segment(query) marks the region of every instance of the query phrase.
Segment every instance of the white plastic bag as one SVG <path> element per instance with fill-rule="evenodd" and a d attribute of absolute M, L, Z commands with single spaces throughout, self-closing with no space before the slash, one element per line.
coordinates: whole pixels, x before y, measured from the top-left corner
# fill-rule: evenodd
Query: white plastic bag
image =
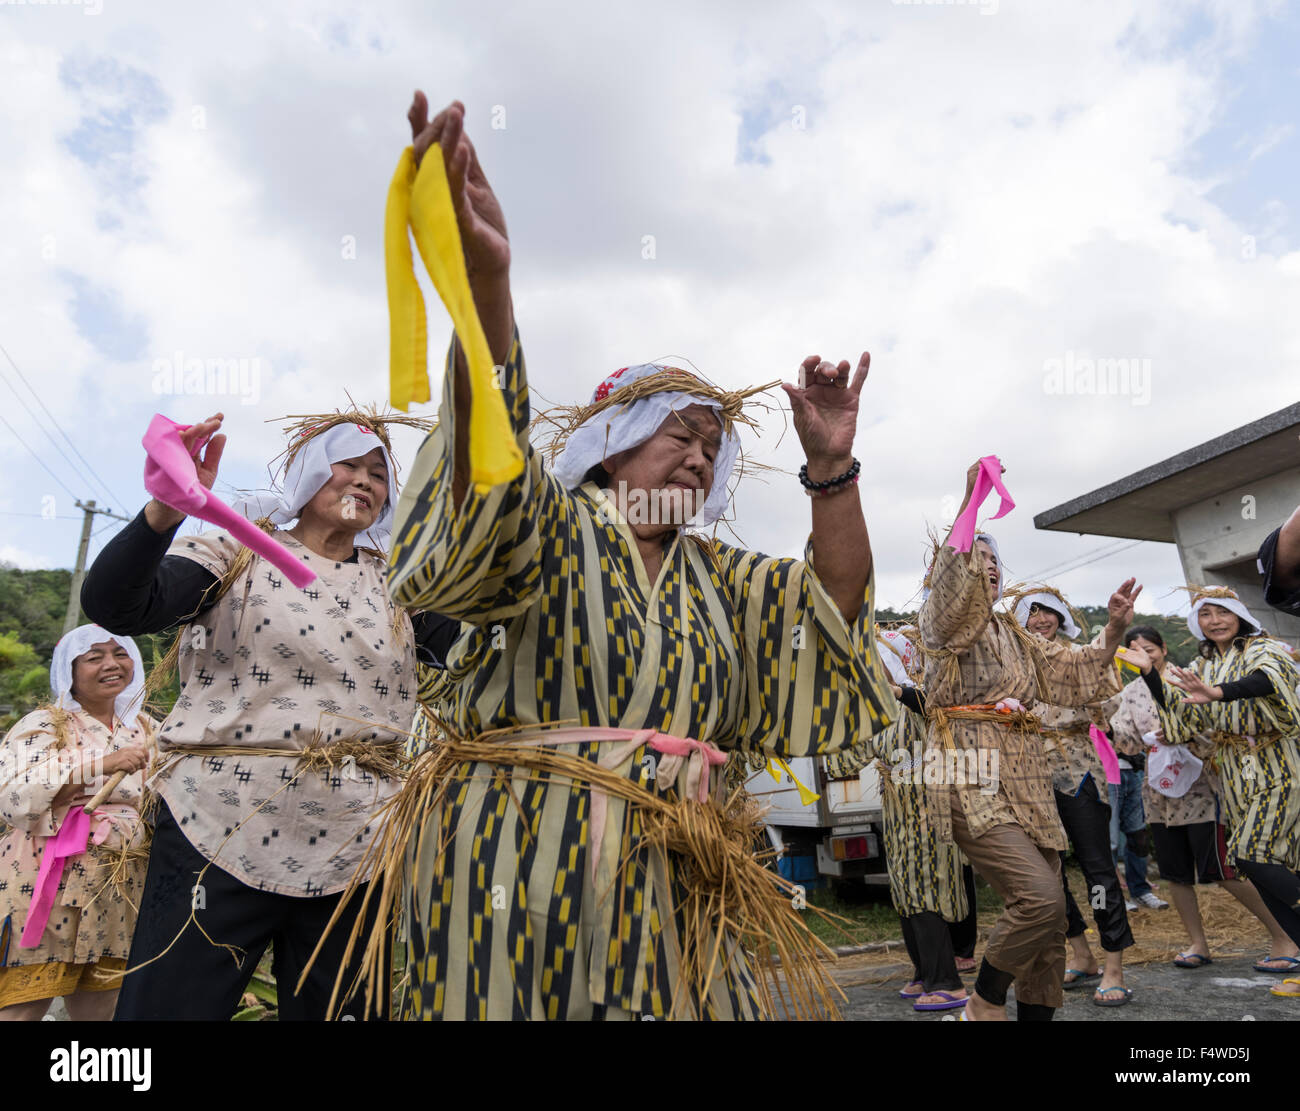
<path fill-rule="evenodd" d="M 1155 791 L 1169 798 L 1180 798 L 1187 792 L 1200 776 L 1204 763 L 1185 746 L 1156 745 L 1147 761 L 1147 780 Z"/>

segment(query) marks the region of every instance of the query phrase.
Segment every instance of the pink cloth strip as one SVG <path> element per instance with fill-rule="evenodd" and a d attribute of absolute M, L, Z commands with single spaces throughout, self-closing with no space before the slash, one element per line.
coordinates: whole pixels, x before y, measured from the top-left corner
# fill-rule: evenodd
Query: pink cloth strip
<path fill-rule="evenodd" d="M 57 834 L 47 840 L 43 851 L 36 885 L 26 923 L 20 941 L 20 948 L 35 948 L 40 944 L 53 907 L 67 861 L 71 858 L 85 852 L 90 842 L 90 828 L 91 818 L 80 805 L 72 805 Z M 101 823 L 97 830 L 96 843 L 101 843 L 108 834 L 108 823 Z"/>
<path fill-rule="evenodd" d="M 656 776 L 675 779 L 682 761 L 688 761 L 687 790 L 693 792 L 698 802 L 707 802 L 709 790 L 709 769 L 724 764 L 728 756 L 713 745 L 690 738 L 681 738 L 649 729 L 637 730 L 609 727 L 567 727 L 543 732 L 537 736 L 515 742 L 527 746 L 542 746 L 619 741 L 626 741 L 599 762 L 601 767 L 612 769 L 625 762 L 643 744 L 669 758 L 660 763 Z M 591 871 L 593 883 L 596 879 L 603 841 L 607 800 L 606 793 L 593 785 L 591 789 Z"/>
<path fill-rule="evenodd" d="M 958 552 L 969 552 L 973 545 L 980 506 L 995 489 L 1001 497 L 1000 509 L 992 519 L 1001 518 L 1015 508 L 1015 503 L 1001 480 L 1001 463 L 995 455 L 980 458 L 980 469 L 970 501 L 954 522 L 947 544 Z"/>
<path fill-rule="evenodd" d="M 1090 737 L 1101 760 L 1106 778 L 1108 783 L 1119 784 L 1121 779 L 1118 757 L 1108 737 L 1097 725 L 1093 724 L 1090 728 Z"/>
<path fill-rule="evenodd" d="M 146 454 L 144 485 L 150 494 L 168 506 L 225 529 L 235 539 L 270 562 L 301 590 L 316 579 L 316 573 L 282 545 L 230 507 L 199 482 L 194 461 L 178 434 L 192 426 L 178 424 L 160 414 L 155 414 L 143 439 Z"/>

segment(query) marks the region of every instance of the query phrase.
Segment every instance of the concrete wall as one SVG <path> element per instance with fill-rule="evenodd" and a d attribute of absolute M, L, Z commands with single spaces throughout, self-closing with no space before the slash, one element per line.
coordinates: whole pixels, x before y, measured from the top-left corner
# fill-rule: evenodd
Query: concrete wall
<path fill-rule="evenodd" d="M 1234 588 L 1267 630 L 1300 648 L 1300 620 L 1266 606 L 1255 562 L 1258 548 L 1266 536 L 1285 521 L 1300 502 L 1300 467 L 1295 467 L 1179 509 L 1171 515 L 1180 558 L 1188 583 L 1225 585 Z"/>

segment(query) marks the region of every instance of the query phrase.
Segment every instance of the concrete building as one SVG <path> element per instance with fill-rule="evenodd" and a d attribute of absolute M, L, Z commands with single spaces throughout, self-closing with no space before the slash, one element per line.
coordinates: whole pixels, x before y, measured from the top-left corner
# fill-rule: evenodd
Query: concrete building
<path fill-rule="evenodd" d="M 1270 632 L 1300 648 L 1300 621 L 1265 605 L 1255 555 L 1264 538 L 1288 518 L 1300 501 L 1300 407 L 1300 402 L 1035 516 L 1036 528 L 1110 537 L 1175 543 L 1188 583 L 1232 586 Z"/>

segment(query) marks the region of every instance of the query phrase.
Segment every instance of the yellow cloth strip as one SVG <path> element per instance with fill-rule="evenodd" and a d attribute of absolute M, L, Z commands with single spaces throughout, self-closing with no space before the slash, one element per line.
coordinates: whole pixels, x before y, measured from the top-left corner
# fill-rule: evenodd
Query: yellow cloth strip
<path fill-rule="evenodd" d="M 776 769 L 777 766 L 786 773 L 794 783 L 798 791 L 802 805 L 808 805 L 819 800 L 821 796 L 804 785 L 793 773 L 786 762 L 780 757 L 773 756 L 769 758 L 768 769 L 774 780 L 779 781 L 779 775 Z"/>
<path fill-rule="evenodd" d="M 385 259 L 390 317 L 390 399 L 394 407 L 405 412 L 411 402 L 424 402 L 430 399 L 427 365 L 427 329 L 423 299 L 417 282 L 407 232 L 408 225 L 434 286 L 450 316 L 468 365 L 471 391 L 469 442 L 470 479 L 481 492 L 510 481 L 522 472 L 523 460 L 507 413 L 491 352 L 474 304 L 441 149 L 435 144 L 425 154 L 417 174 L 412 147 L 404 149 L 390 186 L 385 217 Z"/>

